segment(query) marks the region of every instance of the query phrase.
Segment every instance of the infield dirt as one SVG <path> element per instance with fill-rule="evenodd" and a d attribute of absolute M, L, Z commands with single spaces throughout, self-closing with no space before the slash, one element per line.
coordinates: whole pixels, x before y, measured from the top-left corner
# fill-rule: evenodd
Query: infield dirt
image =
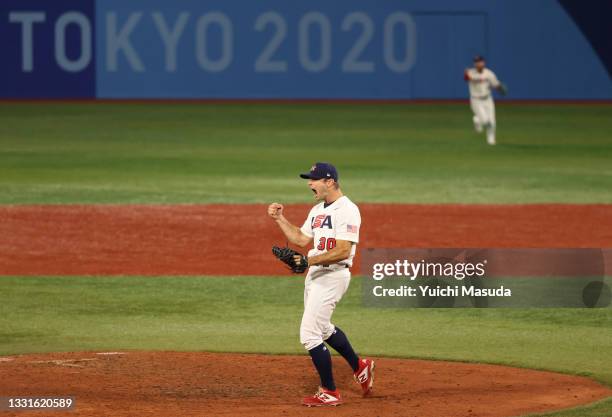
<path fill-rule="evenodd" d="M 360 387 L 352 381 L 352 375 L 346 363 L 336 358 L 334 362 L 337 383 L 346 403 L 334 409 L 309 409 L 300 405 L 301 397 L 316 390 L 317 381 L 308 356 L 278 356 L 173 352 L 127 352 L 117 355 L 102 355 L 86 352 L 17 356 L 8 361 L 0 361 L 0 391 L 5 396 L 15 395 L 74 396 L 76 401 L 76 410 L 67 412 L 51 412 L 52 416 L 231 416 L 260 417 L 333 415 L 338 417 L 407 416 L 424 417 L 458 416 L 501 417 L 564 408 L 594 401 L 612 394 L 611 390 L 589 379 L 553 373 L 500 366 L 446 362 L 379 358 L 377 362 L 377 376 L 375 390 L 370 397 L 362 398 Z M 21 417 L 42 415 L 37 411 L 1 414 Z"/>
<path fill-rule="evenodd" d="M 288 272 L 271 254 L 271 245 L 285 245 L 282 234 L 266 213 L 266 205 L 35 205 L 31 206 L 0 206 L 0 275 L 282 275 Z M 360 248 L 417 247 L 520 247 L 563 248 L 598 247 L 612 247 L 612 205 L 405 205 L 361 204 L 362 222 Z M 286 215 L 293 223 L 301 225 L 308 213 L 309 205 L 288 205 L 285 209 Z M 356 259 L 354 273 L 358 272 L 360 259 Z"/>

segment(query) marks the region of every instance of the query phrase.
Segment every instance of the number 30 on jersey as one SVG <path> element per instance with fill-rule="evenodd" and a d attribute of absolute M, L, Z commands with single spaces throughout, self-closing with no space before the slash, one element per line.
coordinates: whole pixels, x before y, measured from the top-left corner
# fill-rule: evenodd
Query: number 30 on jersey
<path fill-rule="evenodd" d="M 331 250 L 336 247 L 336 240 L 335 238 L 331 238 L 321 237 L 317 246 L 317 249 L 322 251 L 323 250 Z"/>

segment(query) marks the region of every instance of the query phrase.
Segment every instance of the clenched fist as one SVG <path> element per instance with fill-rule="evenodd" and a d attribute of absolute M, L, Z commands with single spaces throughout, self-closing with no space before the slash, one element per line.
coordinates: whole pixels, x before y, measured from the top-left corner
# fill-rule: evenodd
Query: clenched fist
<path fill-rule="evenodd" d="M 283 205 L 282 205 L 278 203 L 273 203 L 269 205 L 268 210 L 268 214 L 272 219 L 276 220 L 280 219 L 283 214 L 283 209 L 284 209 Z"/>

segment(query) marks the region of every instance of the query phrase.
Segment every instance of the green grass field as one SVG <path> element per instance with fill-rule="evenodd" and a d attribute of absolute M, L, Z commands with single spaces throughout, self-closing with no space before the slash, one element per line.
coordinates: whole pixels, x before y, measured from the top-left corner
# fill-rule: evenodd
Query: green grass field
<path fill-rule="evenodd" d="M 464 203 L 612 203 L 612 106 L 535 106 L 507 105 L 498 107 L 499 145 L 491 148 L 472 129 L 468 105 L 274 105 L 58 104 L 4 103 L 0 105 L 0 204 L 131 203 L 182 203 L 310 202 L 312 198 L 296 175 L 317 160 L 326 160 L 337 164 L 345 191 L 357 202 Z M 304 354 L 297 335 L 301 315 L 302 283 L 300 279 L 252 277 L 0 277 L 0 354 L 80 350 L 159 349 Z M 354 344 L 365 354 L 495 363 L 551 370 L 587 376 L 612 386 L 612 309 L 370 309 L 361 304 L 358 278 L 335 314 L 335 321 L 351 334 Z M 586 407 L 549 415 L 557 417 L 599 417 L 612 414 L 612 399 Z M 374 332 L 369 334 L 356 330 L 361 326 Z"/>
<path fill-rule="evenodd" d="M 227 203 L 283 201 L 312 201 L 296 175 L 317 160 L 332 161 L 339 167 L 343 187 L 355 201 L 384 202 L 449 203 L 612 202 L 612 106 L 528 106 L 514 105 L 498 106 L 499 146 L 488 147 L 483 136 L 473 133 L 469 106 L 460 104 L 430 105 L 249 105 L 227 104 L 208 105 L 118 104 L 28 104 L 0 103 L 0 203 L 153 203 L 218 202 Z"/>

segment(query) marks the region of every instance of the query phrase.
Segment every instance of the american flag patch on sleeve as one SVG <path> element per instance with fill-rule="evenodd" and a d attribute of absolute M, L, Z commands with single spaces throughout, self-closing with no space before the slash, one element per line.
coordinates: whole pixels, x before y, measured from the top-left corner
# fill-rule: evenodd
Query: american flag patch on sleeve
<path fill-rule="evenodd" d="M 350 233 L 358 233 L 359 227 L 360 226 L 352 225 L 347 225 L 347 232 Z"/>

